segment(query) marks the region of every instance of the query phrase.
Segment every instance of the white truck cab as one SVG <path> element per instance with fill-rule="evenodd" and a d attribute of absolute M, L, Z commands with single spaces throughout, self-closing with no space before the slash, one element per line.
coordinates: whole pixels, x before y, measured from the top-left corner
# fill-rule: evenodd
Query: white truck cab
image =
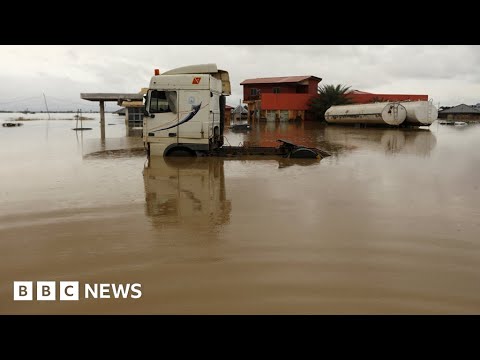
<path fill-rule="evenodd" d="M 225 96 L 231 94 L 229 75 L 227 71 L 217 69 L 216 64 L 199 64 L 173 69 L 161 74 L 155 69 L 155 75 L 151 79 L 149 89 L 145 98 L 145 113 L 143 125 L 143 138 L 147 147 L 148 155 L 167 156 L 194 156 L 200 153 L 207 153 L 223 145 L 223 134 L 225 118 Z"/>

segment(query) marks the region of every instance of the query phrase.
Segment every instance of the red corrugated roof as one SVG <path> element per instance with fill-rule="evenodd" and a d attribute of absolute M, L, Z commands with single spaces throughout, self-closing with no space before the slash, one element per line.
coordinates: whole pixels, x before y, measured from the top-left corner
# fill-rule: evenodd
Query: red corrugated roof
<path fill-rule="evenodd" d="M 240 85 L 251 84 L 258 84 L 279 83 L 294 83 L 303 81 L 307 79 L 312 78 L 316 79 L 320 81 L 322 80 L 321 78 L 314 76 L 308 75 L 306 76 L 297 76 L 277 77 L 261 78 L 247 79 L 240 83 Z"/>

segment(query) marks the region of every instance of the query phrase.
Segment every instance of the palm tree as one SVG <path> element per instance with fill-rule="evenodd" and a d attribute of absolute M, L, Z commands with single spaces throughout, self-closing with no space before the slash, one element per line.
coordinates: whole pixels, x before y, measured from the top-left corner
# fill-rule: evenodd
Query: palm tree
<path fill-rule="evenodd" d="M 321 121 L 325 121 L 324 114 L 331 106 L 336 105 L 351 104 L 352 100 L 347 95 L 347 93 L 350 88 L 351 87 L 339 84 L 337 85 L 323 85 L 318 87 L 318 95 L 310 100 L 309 106 L 311 111 L 315 114 L 316 119 Z"/>

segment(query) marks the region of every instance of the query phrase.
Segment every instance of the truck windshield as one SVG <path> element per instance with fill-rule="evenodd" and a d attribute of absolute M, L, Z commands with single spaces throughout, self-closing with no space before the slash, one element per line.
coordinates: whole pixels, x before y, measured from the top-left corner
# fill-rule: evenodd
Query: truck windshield
<path fill-rule="evenodd" d="M 152 90 L 150 94 L 150 102 L 149 113 L 159 113 L 170 112 L 177 113 L 177 95 L 176 91 L 164 91 Z"/>

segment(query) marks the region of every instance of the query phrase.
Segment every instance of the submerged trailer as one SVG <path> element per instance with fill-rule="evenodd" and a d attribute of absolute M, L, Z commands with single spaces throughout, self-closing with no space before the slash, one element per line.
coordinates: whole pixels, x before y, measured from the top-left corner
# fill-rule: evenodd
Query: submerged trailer
<path fill-rule="evenodd" d="M 279 155 L 285 157 L 298 157 L 315 158 L 324 157 L 331 154 L 319 149 L 293 144 L 287 140 L 279 140 L 282 144 L 278 147 L 240 147 L 224 146 L 225 108 L 225 97 L 231 94 L 229 75 L 227 71 L 218 69 L 216 64 L 199 64 L 174 69 L 161 74 L 157 69 L 151 80 L 145 99 L 145 113 L 143 127 L 143 137 L 148 156 L 234 156 L 239 154 L 258 155 Z"/>
<path fill-rule="evenodd" d="M 385 103 L 356 104 L 332 106 L 325 113 L 325 118 L 328 123 L 339 124 L 353 124 L 376 125 L 384 125 L 397 126 L 403 123 L 406 118 L 407 114 L 406 108 L 401 104 L 397 102 L 389 102 Z"/>

